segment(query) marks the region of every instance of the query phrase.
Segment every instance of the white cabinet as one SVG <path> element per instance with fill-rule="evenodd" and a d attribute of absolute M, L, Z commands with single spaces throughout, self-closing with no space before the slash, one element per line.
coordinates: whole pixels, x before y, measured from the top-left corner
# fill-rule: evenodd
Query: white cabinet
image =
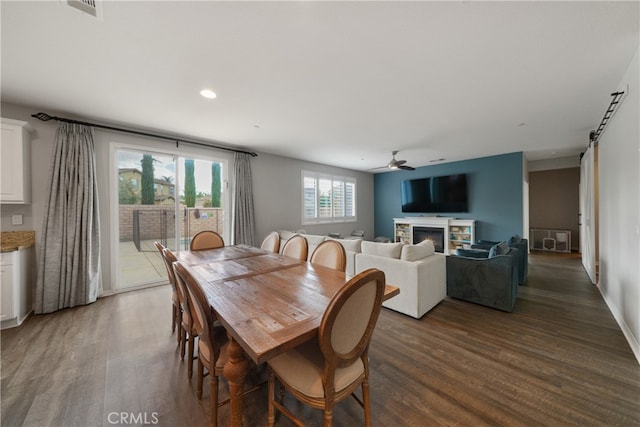
<path fill-rule="evenodd" d="M 2 254 L 0 264 L 0 285 L 1 289 L 0 298 L 0 321 L 3 321 L 15 318 L 16 314 L 14 299 L 14 267 L 13 252 Z"/>
<path fill-rule="evenodd" d="M 27 122 L 2 118 L 1 123 L 0 154 L 0 203 L 13 204 L 26 204 L 30 203 L 31 192 L 30 149 L 30 132 L 32 128 Z"/>
<path fill-rule="evenodd" d="M 2 329 L 20 325 L 32 310 L 32 300 L 31 296 L 33 283 L 34 260 L 34 247 L 29 247 L 10 252 L 0 253 L 0 324 Z"/>

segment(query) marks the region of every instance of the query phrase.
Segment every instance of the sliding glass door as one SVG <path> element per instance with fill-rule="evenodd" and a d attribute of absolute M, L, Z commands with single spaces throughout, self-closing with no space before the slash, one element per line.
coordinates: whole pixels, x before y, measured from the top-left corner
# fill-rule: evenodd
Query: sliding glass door
<path fill-rule="evenodd" d="M 117 291 L 167 282 L 166 269 L 158 251 L 153 244 L 157 241 L 173 250 L 187 250 L 192 236 L 200 230 L 213 230 L 219 233 L 228 241 L 228 219 L 226 181 L 227 161 L 214 158 L 205 158 L 201 155 L 183 156 L 169 152 L 158 152 L 127 146 L 113 146 L 112 151 L 112 169 L 114 177 L 114 196 L 119 201 L 112 211 L 115 249 L 111 252 L 116 256 L 112 273 Z"/>

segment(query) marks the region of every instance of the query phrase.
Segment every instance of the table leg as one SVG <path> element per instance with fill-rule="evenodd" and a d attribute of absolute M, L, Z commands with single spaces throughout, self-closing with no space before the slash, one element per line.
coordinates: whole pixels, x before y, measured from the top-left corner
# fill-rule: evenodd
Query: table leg
<path fill-rule="evenodd" d="M 248 372 L 249 367 L 249 363 L 245 356 L 244 351 L 240 345 L 228 334 L 229 338 L 228 350 L 229 357 L 223 369 L 223 373 L 229 384 L 229 388 L 231 411 L 231 425 L 234 427 L 239 427 L 243 426 L 243 390 L 244 380 Z"/>

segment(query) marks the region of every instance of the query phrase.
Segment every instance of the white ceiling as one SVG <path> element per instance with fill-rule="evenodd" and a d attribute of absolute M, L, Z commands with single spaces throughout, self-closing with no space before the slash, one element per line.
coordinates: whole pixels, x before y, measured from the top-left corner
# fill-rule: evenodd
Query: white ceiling
<path fill-rule="evenodd" d="M 243 148 L 359 170 L 385 165 L 394 149 L 413 166 L 428 165 L 434 159 L 459 160 L 524 150 L 530 160 L 575 155 L 587 146 L 589 132 L 598 125 L 617 86 L 639 44 L 639 2 L 189 2 L 179 1 L 145 2 L 103 1 L 100 20 L 58 2 L 1 2 L 2 36 L 2 101 L 34 106 L 46 112 L 74 115 L 84 119 L 203 139 Z M 217 100 L 207 100 L 198 94 L 205 86 L 217 92 Z"/>

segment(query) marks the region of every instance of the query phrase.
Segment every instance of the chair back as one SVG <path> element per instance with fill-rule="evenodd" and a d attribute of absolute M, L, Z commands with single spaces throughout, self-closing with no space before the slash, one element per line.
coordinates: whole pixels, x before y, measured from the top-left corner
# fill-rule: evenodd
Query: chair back
<path fill-rule="evenodd" d="M 280 236 L 277 231 L 272 231 L 274 232 L 269 233 L 263 241 L 261 245 L 261 249 L 267 250 L 274 253 L 278 253 L 280 248 Z"/>
<path fill-rule="evenodd" d="M 326 380 L 332 382 L 335 369 L 350 366 L 360 357 L 366 369 L 368 365 L 367 357 L 370 341 L 380 312 L 385 285 L 385 276 L 383 272 L 377 269 L 368 269 L 355 276 L 344 285 L 334 296 L 330 302 L 323 316 L 319 330 L 319 340 L 320 348 L 325 360 L 325 372 L 327 376 Z"/>
<path fill-rule="evenodd" d="M 346 252 L 343 246 L 340 242 L 333 240 L 326 240 L 318 245 L 311 255 L 310 261 L 311 263 L 320 265 L 343 272 L 346 270 Z"/>
<path fill-rule="evenodd" d="M 177 292 L 175 282 L 175 277 L 172 266 L 167 260 L 163 251 L 167 248 L 161 243 L 157 241 L 153 244 L 159 252 L 164 263 L 167 272 L 168 280 L 174 292 Z"/>
<path fill-rule="evenodd" d="M 159 242 L 154 242 L 154 246 L 159 250 L 167 272 L 168 280 L 171 286 L 173 291 L 179 294 L 176 286 L 175 275 L 172 266 L 172 262 L 175 261 L 175 257 L 171 251 Z M 168 256 L 170 256 L 173 261 L 169 261 Z M 168 255 L 165 253 L 167 251 Z"/>
<path fill-rule="evenodd" d="M 210 350 L 212 361 L 217 361 L 220 351 L 220 349 L 214 337 L 214 324 L 215 318 L 202 288 L 180 261 L 173 264 L 178 282 L 183 284 L 191 302 L 192 313 L 197 321 L 195 322 L 199 338 Z"/>
<path fill-rule="evenodd" d="M 183 312 L 187 319 L 188 326 L 195 329 L 199 332 L 200 325 L 196 324 L 199 323 L 194 317 L 193 312 L 193 304 L 190 298 L 185 284 L 175 273 L 175 263 L 178 262 L 174 254 L 169 249 L 165 248 L 163 252 L 166 258 L 166 262 L 168 262 L 172 270 L 179 302 Z"/>
<path fill-rule="evenodd" d="M 201 231 L 195 234 L 192 239 L 190 245 L 190 250 L 193 251 L 211 249 L 219 248 L 225 246 L 223 238 L 217 232 L 209 230 L 204 230 L 206 231 Z"/>
<path fill-rule="evenodd" d="M 308 252 L 308 243 L 305 237 L 298 234 L 293 236 L 285 242 L 282 253 L 283 255 L 305 261 L 307 260 Z"/>

